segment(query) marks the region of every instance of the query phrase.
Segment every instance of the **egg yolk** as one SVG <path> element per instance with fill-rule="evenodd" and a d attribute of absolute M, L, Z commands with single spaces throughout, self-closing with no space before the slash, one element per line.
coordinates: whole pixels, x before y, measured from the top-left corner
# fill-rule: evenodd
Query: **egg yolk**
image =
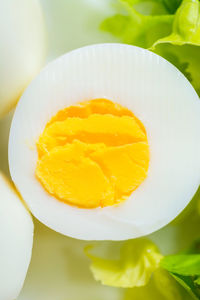
<path fill-rule="evenodd" d="M 131 111 L 124 107 L 109 100 L 103 99 L 96 99 L 94 100 L 86 101 L 76 105 L 68 107 L 58 112 L 47 124 L 37 143 L 38 159 L 36 169 L 36 176 L 47 192 L 66 203 L 83 208 L 90 208 L 103 207 L 117 204 L 126 199 L 146 178 L 149 164 L 149 148 L 146 131 L 143 125 L 134 115 Z"/>

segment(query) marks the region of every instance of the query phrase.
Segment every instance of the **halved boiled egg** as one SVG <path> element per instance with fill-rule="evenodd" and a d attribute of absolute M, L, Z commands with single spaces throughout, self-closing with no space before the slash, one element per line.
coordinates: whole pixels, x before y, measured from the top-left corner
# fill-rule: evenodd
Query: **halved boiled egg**
<path fill-rule="evenodd" d="M 16 299 L 22 287 L 31 258 L 33 238 L 33 225 L 32 218 L 14 189 L 5 177 L 1 173 L 0 176 L 0 249 L 0 300 L 11 300 Z"/>
<path fill-rule="evenodd" d="M 13 108 L 25 88 L 28 84 L 39 71 L 44 61 L 46 44 L 44 20 L 41 7 L 38 0 L 6 0 L 0 2 L 0 39 L 1 43 L 0 48 L 0 79 L 1 83 L 0 88 L 0 117 L 1 117 Z"/>
<path fill-rule="evenodd" d="M 100 44 L 82 48 L 71 52 L 50 63 L 29 86 L 21 98 L 16 110 L 11 127 L 9 146 L 9 162 L 12 179 L 35 217 L 54 230 L 72 237 L 89 240 L 120 240 L 142 236 L 157 230 L 171 221 L 185 208 L 197 190 L 200 180 L 200 141 L 199 137 L 200 127 L 200 104 L 198 96 L 188 81 L 175 67 L 159 56 L 141 48 L 119 44 Z"/>

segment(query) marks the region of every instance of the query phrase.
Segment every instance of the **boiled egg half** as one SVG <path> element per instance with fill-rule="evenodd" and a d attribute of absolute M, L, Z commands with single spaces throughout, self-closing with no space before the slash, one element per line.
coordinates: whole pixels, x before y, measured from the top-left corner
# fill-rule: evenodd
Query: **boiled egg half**
<path fill-rule="evenodd" d="M 43 14 L 39 0 L 5 0 L 0 2 L 0 39 L 1 43 L 0 48 L 0 79 L 1 83 L 0 88 L 0 117 L 4 116 L 7 112 L 13 108 L 25 88 L 28 84 L 39 71 L 44 62 L 46 47 L 46 38 Z"/>
<path fill-rule="evenodd" d="M 200 182 L 200 103 L 197 95 L 189 82 L 176 68 L 164 59 L 147 50 L 132 46 L 120 44 L 97 44 L 78 49 L 66 54 L 47 65 L 25 91 L 19 102 L 12 122 L 9 145 L 9 162 L 12 179 L 34 216 L 51 228 L 65 235 L 86 240 L 121 240 L 143 236 L 161 228 L 175 218 L 187 205 L 195 193 Z"/>
<path fill-rule="evenodd" d="M 20 197 L 5 177 L 5 176 L 0 173 L 0 244 L 0 300 L 11 300 L 16 299 L 23 285 L 31 257 L 33 238 L 33 224 L 32 219 L 28 211 L 25 207 Z"/>

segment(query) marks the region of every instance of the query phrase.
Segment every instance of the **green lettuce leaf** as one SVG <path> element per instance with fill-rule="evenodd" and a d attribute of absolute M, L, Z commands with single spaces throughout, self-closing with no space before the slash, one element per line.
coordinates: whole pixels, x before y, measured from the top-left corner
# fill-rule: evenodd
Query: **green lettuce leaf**
<path fill-rule="evenodd" d="M 179 6 L 182 0 L 123 0 L 121 1 L 127 2 L 133 6 L 136 10 L 145 15 L 149 15 L 149 14 L 153 15 L 170 14 L 174 14 L 177 9 Z"/>
<path fill-rule="evenodd" d="M 169 13 L 174 14 L 172 13 L 176 13 L 175 12 L 181 3 L 182 0 L 162 0 L 163 5 L 165 6 Z"/>
<path fill-rule="evenodd" d="M 173 23 L 173 26 L 172 33 L 168 36 L 164 38 L 157 41 L 153 46 L 154 47 L 159 44 L 166 43 L 171 43 L 175 45 L 179 45 L 188 44 L 199 46 L 200 42 L 200 20 L 199 16 L 200 10 L 200 5 L 199 0 L 183 0 L 182 3 L 176 12 Z"/>
<path fill-rule="evenodd" d="M 177 11 L 174 18 L 172 33 L 168 36 L 160 39 L 154 43 L 150 49 L 160 55 L 167 59 L 183 72 L 186 77 L 189 79 L 199 95 L 200 95 L 200 16 L 199 18 L 200 10 L 200 2 L 197 0 L 183 0 L 182 4 Z"/>
<path fill-rule="evenodd" d="M 200 255 L 196 254 L 190 254 L 186 255 L 182 254 L 180 255 L 176 255 L 166 256 L 161 262 L 161 266 L 165 269 L 172 273 L 178 274 L 186 276 L 200 276 Z"/>
<path fill-rule="evenodd" d="M 168 271 L 189 293 L 194 299 L 200 299 L 200 243 L 200 239 L 198 239 L 192 244 L 190 248 L 178 255 L 173 255 L 164 257 L 161 261 L 160 266 L 164 269 Z"/>
<path fill-rule="evenodd" d="M 198 300 L 200 299 L 200 290 L 197 283 L 196 285 L 194 280 L 190 277 L 177 274 L 171 273 L 171 274 L 176 280 L 188 293 L 193 299 Z"/>
<path fill-rule="evenodd" d="M 144 15 L 136 10 L 132 3 L 136 1 L 128 0 L 120 0 L 127 11 L 128 15 L 118 14 L 106 19 L 101 25 L 101 29 L 111 32 L 114 35 L 120 38 L 124 43 L 137 45 L 144 48 L 148 48 L 152 46 L 157 40 L 162 38 L 170 34 L 173 22 L 173 15 L 154 15 L 156 16 L 148 15 Z"/>
<path fill-rule="evenodd" d="M 143 286 L 147 284 L 152 274 L 159 266 L 160 261 L 162 257 L 157 248 L 151 241 L 144 239 L 137 239 L 124 242 L 120 250 L 119 259 L 114 260 L 112 259 L 98 257 L 92 254 L 91 253 L 92 246 L 86 248 L 85 251 L 87 255 L 92 261 L 91 270 L 95 279 L 101 281 L 102 284 L 110 286 L 127 288 Z"/>
<path fill-rule="evenodd" d="M 194 283 L 200 287 L 200 276 L 198 277 L 196 277 L 198 278 L 194 280 Z"/>
<path fill-rule="evenodd" d="M 102 29 L 110 32 L 121 39 L 122 42 L 147 48 L 167 59 L 179 69 L 188 79 L 192 84 L 200 96 L 200 11 L 200 4 L 199 0 L 184 0 L 180 1 L 176 0 L 169 0 L 147 1 L 150 5 L 151 9 L 144 7 L 145 0 L 120 0 L 126 10 L 126 14 L 117 14 L 105 20 L 101 26 Z M 161 6 L 163 9 L 161 14 L 160 12 Z"/>

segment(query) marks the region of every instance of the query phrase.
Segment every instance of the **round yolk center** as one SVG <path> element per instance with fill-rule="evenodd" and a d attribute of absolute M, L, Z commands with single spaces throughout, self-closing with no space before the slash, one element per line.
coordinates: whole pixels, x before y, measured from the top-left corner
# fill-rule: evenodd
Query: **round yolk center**
<path fill-rule="evenodd" d="M 96 99 L 65 108 L 65 109 L 58 112 L 47 124 L 37 143 L 38 157 L 36 172 L 36 176 L 47 192 L 54 196 L 58 199 L 72 205 L 84 208 L 92 208 L 109 206 L 119 203 L 128 197 L 146 178 L 149 164 L 149 147 L 146 132 L 144 126 L 134 115 L 129 109 L 105 99 Z"/>

